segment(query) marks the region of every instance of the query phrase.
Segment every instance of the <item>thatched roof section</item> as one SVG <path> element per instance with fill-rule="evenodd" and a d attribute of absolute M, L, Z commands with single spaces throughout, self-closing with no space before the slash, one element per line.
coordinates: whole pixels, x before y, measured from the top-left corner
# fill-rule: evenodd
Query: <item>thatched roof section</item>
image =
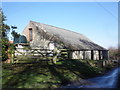
<path fill-rule="evenodd" d="M 82 50 L 80 49 L 85 50 L 85 49 L 92 50 L 106 50 L 106 49 L 96 44 L 89 39 L 85 36 L 81 34 L 68 30 L 61 28 L 60 28 L 53 26 L 49 25 L 36 22 L 32 21 L 30 21 L 29 24 L 30 25 L 34 26 L 34 29 L 36 26 L 37 31 L 43 30 L 42 31 L 47 34 L 46 35 L 47 37 L 52 36 L 53 36 L 53 39 L 52 40 L 58 43 L 61 42 L 67 47 L 71 49 Z"/>

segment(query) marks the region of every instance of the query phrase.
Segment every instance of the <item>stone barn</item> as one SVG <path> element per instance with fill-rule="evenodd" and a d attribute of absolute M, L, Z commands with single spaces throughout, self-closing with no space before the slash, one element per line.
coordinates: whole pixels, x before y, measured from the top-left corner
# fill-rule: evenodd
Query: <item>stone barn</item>
<path fill-rule="evenodd" d="M 26 35 L 27 40 L 30 44 L 31 48 L 36 49 L 36 48 L 41 49 L 41 48 L 44 49 L 49 49 L 53 50 L 54 48 L 61 49 L 67 49 L 71 51 L 69 54 L 70 55 L 72 59 L 90 59 L 95 60 L 108 59 L 109 56 L 108 51 L 108 50 L 100 46 L 92 41 L 88 38 L 82 34 L 77 33 L 72 31 L 57 27 L 50 25 L 45 24 L 32 21 L 30 21 L 28 25 L 25 28 L 22 33 L 25 37 Z"/>

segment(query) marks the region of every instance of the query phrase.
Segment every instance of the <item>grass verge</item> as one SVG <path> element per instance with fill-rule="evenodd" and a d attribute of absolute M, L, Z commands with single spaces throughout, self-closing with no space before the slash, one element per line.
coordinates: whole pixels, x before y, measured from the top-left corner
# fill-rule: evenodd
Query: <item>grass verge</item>
<path fill-rule="evenodd" d="M 42 61 L 41 63 L 41 61 L 34 63 L 28 63 L 10 64 L 3 64 L 2 77 L 2 87 L 5 88 L 56 88 L 61 86 L 62 85 L 66 85 L 75 80 L 77 80 L 81 78 L 84 79 L 93 77 L 100 74 L 102 71 L 103 70 L 99 67 L 93 66 L 85 61 L 81 60 L 60 60 L 62 61 L 58 61 L 54 66 L 53 64 Z"/>

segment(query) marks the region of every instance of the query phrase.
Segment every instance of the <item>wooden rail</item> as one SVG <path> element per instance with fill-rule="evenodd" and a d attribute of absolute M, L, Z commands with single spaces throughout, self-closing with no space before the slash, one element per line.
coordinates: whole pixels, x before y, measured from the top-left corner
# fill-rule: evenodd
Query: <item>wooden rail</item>
<path fill-rule="evenodd" d="M 61 49 L 57 50 L 59 49 L 54 50 L 46 49 L 31 49 L 27 50 L 23 48 L 17 48 L 16 51 L 15 49 L 13 54 L 12 55 L 12 59 L 11 57 L 12 61 L 11 59 L 12 63 L 17 63 L 21 61 L 22 61 L 22 59 L 23 57 L 31 59 L 35 59 L 37 60 L 40 59 L 38 60 L 43 59 L 44 60 L 57 59 L 55 58 L 60 59 L 67 59 L 68 57 L 68 50 L 66 49 Z M 19 56 L 21 60 L 18 60 L 18 58 Z"/>

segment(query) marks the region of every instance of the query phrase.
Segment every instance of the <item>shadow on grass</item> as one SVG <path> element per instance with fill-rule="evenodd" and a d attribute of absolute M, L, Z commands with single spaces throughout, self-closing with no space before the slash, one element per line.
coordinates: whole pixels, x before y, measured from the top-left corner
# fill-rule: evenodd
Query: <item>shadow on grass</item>
<path fill-rule="evenodd" d="M 42 65 L 42 63 L 40 62 L 32 64 L 16 64 L 9 66 L 4 66 L 3 64 L 3 73 L 5 73 L 3 76 L 3 88 L 15 88 L 19 87 L 23 88 L 28 87 L 28 88 L 33 87 L 34 89 L 34 85 L 32 86 L 30 86 L 30 84 L 34 84 L 36 81 L 35 82 L 34 77 L 39 77 L 41 75 L 47 77 L 45 76 L 49 76 L 46 74 L 47 67 L 46 65 Z M 12 68 L 11 71 L 10 70 L 9 68 Z M 11 72 L 7 73 L 9 70 Z"/>
<path fill-rule="evenodd" d="M 62 63 L 64 67 L 65 67 L 75 74 L 78 75 L 78 76 L 86 79 L 87 78 L 89 78 L 97 76 L 99 74 L 96 68 L 89 65 L 89 64 L 79 61 L 81 60 L 72 59 L 70 60 L 66 60 L 62 62 L 64 63 Z"/>
<path fill-rule="evenodd" d="M 61 72 L 57 71 L 57 67 L 54 65 L 49 65 L 49 70 L 54 77 L 59 79 L 61 81 L 61 85 L 66 85 L 71 82 L 70 81 L 70 80 L 65 77 L 63 73 L 59 73 Z"/>
<path fill-rule="evenodd" d="M 68 84 L 71 81 L 63 76 L 65 75 L 58 71 L 56 65 L 49 65 L 47 62 L 47 64 L 40 62 L 36 62 L 38 63 L 27 63 L 8 65 L 3 65 L 3 73 L 4 73 L 2 77 L 3 79 L 3 88 L 45 88 L 56 87 L 62 85 Z"/>
<path fill-rule="evenodd" d="M 10 65 L 3 65 L 3 88 L 42 88 L 59 87 L 61 85 L 65 85 L 69 83 L 70 83 L 72 78 L 76 79 L 76 77 L 83 78 L 87 78 L 95 76 L 97 73 L 94 68 L 91 67 L 85 63 L 82 62 L 78 60 L 65 60 L 63 61 L 59 61 L 61 62 L 60 64 L 52 65 L 50 65 L 47 61 L 47 63 L 43 61 L 42 62 L 40 61 L 32 63 L 22 63 Z M 71 76 L 68 76 L 69 75 Z"/>

